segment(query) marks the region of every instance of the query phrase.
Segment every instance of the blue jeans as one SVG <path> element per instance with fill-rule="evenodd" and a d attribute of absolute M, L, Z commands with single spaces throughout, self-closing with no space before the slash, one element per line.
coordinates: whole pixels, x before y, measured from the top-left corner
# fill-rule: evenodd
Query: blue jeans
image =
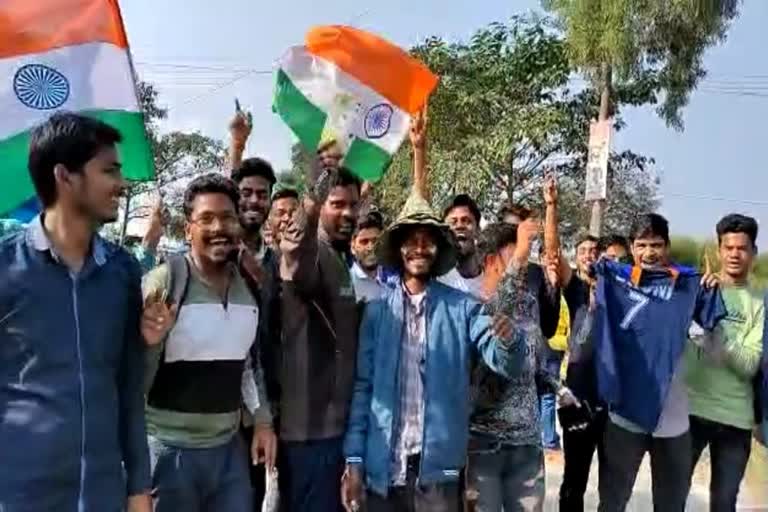
<path fill-rule="evenodd" d="M 241 437 L 237 434 L 226 444 L 218 447 L 197 449 L 172 447 L 151 436 L 148 437 L 153 483 L 154 512 L 216 512 L 220 511 L 235 512 L 253 512 L 252 492 L 250 480 L 247 451 Z"/>
<path fill-rule="evenodd" d="M 560 450 L 560 438 L 557 432 L 556 425 L 556 395 L 551 393 L 539 396 L 540 418 L 542 434 L 542 444 L 545 449 L 551 449 Z M 548 371 L 554 375 L 559 375 L 561 359 L 551 359 L 546 362 Z"/>
<path fill-rule="evenodd" d="M 543 510 L 546 492 L 543 452 L 541 446 L 501 446 L 496 443 L 496 446 L 488 445 L 485 450 L 475 446 L 469 450 L 467 473 L 467 485 L 471 495 L 476 495 L 473 511 L 479 512 L 539 512 Z"/>
<path fill-rule="evenodd" d="M 282 510 L 308 512 L 333 512 L 342 511 L 340 488 L 345 463 L 342 453 L 342 438 L 299 442 L 281 442 L 278 451 L 279 486 Z"/>

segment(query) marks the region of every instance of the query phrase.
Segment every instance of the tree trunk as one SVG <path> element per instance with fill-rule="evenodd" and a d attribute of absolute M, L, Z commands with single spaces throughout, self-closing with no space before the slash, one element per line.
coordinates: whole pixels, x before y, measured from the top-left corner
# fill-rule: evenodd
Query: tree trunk
<path fill-rule="evenodd" d="M 610 119 L 612 88 L 612 69 L 610 64 L 603 63 L 601 73 L 601 90 L 599 116 L 599 121 L 604 121 Z M 590 223 L 590 233 L 597 237 L 601 236 L 603 221 L 603 217 L 606 200 L 602 201 L 593 201 Z"/>
<path fill-rule="evenodd" d="M 125 241 L 127 232 L 127 227 L 129 219 L 130 208 L 131 206 L 132 192 L 128 191 L 126 194 L 125 206 L 122 217 L 122 223 L 119 242 L 120 246 L 124 246 Z"/>

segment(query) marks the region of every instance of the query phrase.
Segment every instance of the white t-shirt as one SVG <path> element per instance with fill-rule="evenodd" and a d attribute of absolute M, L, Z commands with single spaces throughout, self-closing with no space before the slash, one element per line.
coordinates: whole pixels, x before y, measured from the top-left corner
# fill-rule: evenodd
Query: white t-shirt
<path fill-rule="evenodd" d="M 469 294 L 479 300 L 483 299 L 482 285 L 483 279 L 483 275 L 482 273 L 473 278 L 464 278 L 455 267 L 452 270 L 442 276 L 438 277 L 438 281 L 446 285 Z"/>

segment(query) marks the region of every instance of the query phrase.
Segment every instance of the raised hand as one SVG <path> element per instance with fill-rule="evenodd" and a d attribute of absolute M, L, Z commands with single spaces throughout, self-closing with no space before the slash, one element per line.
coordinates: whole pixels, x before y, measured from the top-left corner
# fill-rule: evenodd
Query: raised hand
<path fill-rule="evenodd" d="M 709 289 L 717 287 L 720 283 L 720 278 L 718 274 L 712 272 L 709 256 L 706 252 L 704 255 L 704 272 L 701 281 L 702 286 Z"/>
<path fill-rule="evenodd" d="M 177 311 L 177 305 L 167 305 L 162 292 L 158 291 L 151 295 L 145 300 L 143 313 L 141 320 L 141 333 L 147 346 L 156 346 L 165 338 L 175 322 Z"/>
<path fill-rule="evenodd" d="M 527 263 L 529 259 L 533 241 L 539 234 L 541 228 L 539 220 L 532 217 L 519 224 L 517 230 L 517 242 L 513 256 L 513 261 L 519 265 L 523 265 Z"/>
<path fill-rule="evenodd" d="M 427 123 L 428 119 L 427 114 L 427 107 L 426 103 L 422 110 L 420 111 L 411 119 L 409 135 L 411 143 L 414 149 L 424 149 L 426 145 L 426 139 Z"/>
<path fill-rule="evenodd" d="M 543 194 L 544 200 L 546 205 L 556 204 L 558 198 L 557 181 L 553 173 L 548 173 L 545 178 L 544 183 L 543 190 Z"/>
<path fill-rule="evenodd" d="M 252 130 L 252 115 L 241 110 L 238 110 L 229 125 L 229 129 L 233 142 L 242 147 L 244 147 Z"/>

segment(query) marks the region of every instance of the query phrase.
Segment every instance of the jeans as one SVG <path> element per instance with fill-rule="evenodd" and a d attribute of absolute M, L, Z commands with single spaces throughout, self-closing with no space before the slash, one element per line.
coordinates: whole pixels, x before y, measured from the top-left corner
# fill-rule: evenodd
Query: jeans
<path fill-rule="evenodd" d="M 281 503 L 281 509 L 287 512 L 335 512 L 343 510 L 341 503 L 341 478 L 343 474 L 345 462 L 342 453 L 342 438 L 296 442 L 281 442 L 278 451 L 279 486 Z"/>
<path fill-rule="evenodd" d="M 406 486 L 390 487 L 386 498 L 370 491 L 367 495 L 365 512 L 460 512 L 460 495 L 458 482 L 440 484 L 422 485 L 417 484 L 419 469 L 419 456 L 414 456 L 407 459 Z"/>
<path fill-rule="evenodd" d="M 603 441 L 607 418 L 607 410 L 603 409 L 595 412 L 591 420 L 587 423 L 574 426 L 569 425 L 566 419 L 568 409 L 559 409 L 560 421 L 563 431 L 564 472 L 561 486 L 559 507 L 560 511 L 577 512 L 584 512 L 584 497 L 588 484 L 591 467 L 595 451 L 597 451 L 599 464 L 602 465 L 604 460 Z M 587 406 L 586 401 L 581 407 Z"/>
<path fill-rule="evenodd" d="M 552 393 L 540 395 L 539 401 L 541 429 L 542 431 L 542 444 L 545 449 L 560 450 L 560 439 L 556 427 L 556 395 Z M 559 359 L 549 359 L 546 363 L 548 372 L 559 377 L 562 357 Z"/>
<path fill-rule="evenodd" d="M 240 436 L 236 434 L 226 445 L 210 448 L 181 448 L 170 446 L 151 436 L 148 437 L 153 484 L 154 512 L 216 512 L 225 510 L 229 512 L 252 512 L 253 508 L 247 452 Z"/>
<path fill-rule="evenodd" d="M 467 470 L 468 486 L 477 497 L 474 506 L 475 512 L 542 512 L 546 493 L 543 450 L 540 446 L 498 446 L 489 450 L 481 451 L 470 450 Z"/>
<path fill-rule="evenodd" d="M 737 428 L 714 422 L 695 416 L 691 416 L 692 460 L 691 472 L 694 470 L 704 448 L 709 444 L 711 463 L 710 498 L 710 512 L 730 512 L 735 511 L 739 489 L 751 452 L 751 431 Z"/>
<path fill-rule="evenodd" d="M 608 419 L 604 437 L 604 463 L 599 466 L 599 512 L 624 512 L 631 496 L 638 471 L 645 453 L 650 453 L 654 512 L 683 512 L 687 500 L 690 471 L 691 449 L 691 438 L 689 432 L 675 438 L 655 438 L 649 434 L 636 434 L 616 425 Z"/>

